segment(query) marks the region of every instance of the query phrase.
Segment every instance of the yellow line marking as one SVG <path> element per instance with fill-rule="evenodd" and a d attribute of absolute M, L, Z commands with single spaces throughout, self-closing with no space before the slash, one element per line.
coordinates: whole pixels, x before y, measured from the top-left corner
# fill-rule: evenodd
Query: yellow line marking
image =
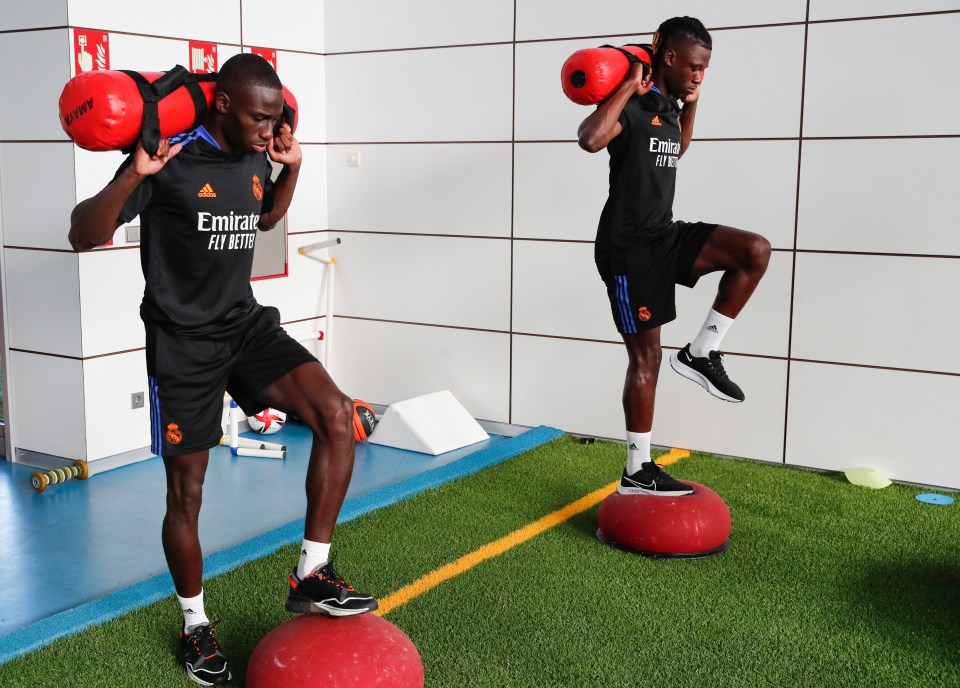
<path fill-rule="evenodd" d="M 495 557 L 516 546 L 594 506 L 614 491 L 619 481 L 616 481 L 585 496 L 550 514 L 437 569 L 380 600 L 378 610 L 372 613 L 382 616 L 444 582 L 464 572 L 488 559 Z"/>
<path fill-rule="evenodd" d="M 456 577 L 486 560 L 495 557 L 549 529 L 596 505 L 613 492 L 620 481 L 615 481 L 530 524 L 519 529 L 429 573 L 410 584 L 392 593 L 378 602 L 378 609 L 372 613 L 378 616 L 383 616 L 446 581 Z M 674 448 L 656 460 L 657 464 L 662 466 L 674 463 L 690 455 L 688 450 Z"/>
<path fill-rule="evenodd" d="M 684 458 L 690 456 L 690 451 L 682 449 L 672 448 L 670 451 L 656 459 L 655 463 L 659 466 L 663 467 L 677 462 Z"/>

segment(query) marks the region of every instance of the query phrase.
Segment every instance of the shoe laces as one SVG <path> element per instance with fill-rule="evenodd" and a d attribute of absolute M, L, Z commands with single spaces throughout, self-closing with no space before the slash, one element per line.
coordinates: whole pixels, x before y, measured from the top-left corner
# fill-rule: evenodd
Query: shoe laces
<path fill-rule="evenodd" d="M 723 354 L 719 351 L 710 351 L 708 357 L 711 367 L 721 379 L 725 380 L 729 379 L 722 362 Z"/>
<path fill-rule="evenodd" d="M 197 626 L 192 629 L 188 635 L 190 641 L 201 656 L 205 658 L 213 658 L 219 651 L 219 645 L 215 635 L 215 630 L 214 625 L 220 621 L 217 621 Z"/>
<path fill-rule="evenodd" d="M 355 589 L 343 579 L 335 570 L 333 566 L 333 558 L 328 563 L 308 574 L 307 578 L 315 577 L 328 582 L 338 587 L 346 589 L 352 593 Z"/>

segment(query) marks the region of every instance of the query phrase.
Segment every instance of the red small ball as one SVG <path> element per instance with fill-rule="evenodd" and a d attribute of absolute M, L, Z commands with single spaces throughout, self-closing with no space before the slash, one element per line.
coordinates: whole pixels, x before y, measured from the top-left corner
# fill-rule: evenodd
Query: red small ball
<path fill-rule="evenodd" d="M 725 502 L 715 491 L 697 483 L 681 481 L 695 489 L 694 494 L 671 497 L 648 495 L 624 495 L 614 492 L 601 503 L 598 514 L 599 529 L 598 535 L 614 546 L 652 556 L 681 557 L 706 556 L 726 549 L 732 526 L 731 515 Z"/>
<path fill-rule="evenodd" d="M 416 648 L 406 634 L 385 619 L 371 614 L 339 618 L 317 615 L 303 615 L 285 622 L 266 635 L 255 648 L 248 665 L 246 679 L 246 688 L 311 688 L 320 686 L 338 688 L 347 686 L 368 688 L 424 688 L 424 669 Z"/>

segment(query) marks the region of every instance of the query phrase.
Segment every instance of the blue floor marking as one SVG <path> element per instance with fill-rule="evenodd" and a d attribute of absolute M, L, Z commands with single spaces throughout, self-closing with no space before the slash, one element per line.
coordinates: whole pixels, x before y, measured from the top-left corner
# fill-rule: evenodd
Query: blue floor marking
<path fill-rule="evenodd" d="M 117 591 L 102 598 L 56 614 L 0 637 L 0 664 L 4 663 L 45 646 L 57 639 L 73 635 L 91 626 L 102 623 L 170 596 L 175 592 L 169 573 L 163 573 Z M 343 523 L 380 508 L 394 504 L 426 490 L 494 465 L 564 435 L 563 431 L 545 426 L 540 426 L 515 437 L 483 449 L 451 463 L 424 472 L 345 501 L 337 523 Z M 300 519 L 203 558 L 206 579 L 227 572 L 249 561 L 260 558 L 302 538 L 304 519 Z"/>

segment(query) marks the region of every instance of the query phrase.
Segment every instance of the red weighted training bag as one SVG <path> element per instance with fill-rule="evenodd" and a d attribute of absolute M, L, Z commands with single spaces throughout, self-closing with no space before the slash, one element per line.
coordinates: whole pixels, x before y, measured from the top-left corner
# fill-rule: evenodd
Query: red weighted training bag
<path fill-rule="evenodd" d="M 576 104 L 587 105 L 599 103 L 612 93 L 625 79 L 633 63 L 639 61 L 646 65 L 643 73 L 647 73 L 652 65 L 652 48 L 648 45 L 627 45 L 620 47 L 607 46 L 576 51 L 567 59 L 562 68 L 561 73 L 563 93 Z"/>
<path fill-rule="evenodd" d="M 141 135 L 145 150 L 155 153 L 161 139 L 176 135 L 202 124 L 213 101 L 217 74 L 190 74 L 181 64 L 167 72 L 138 72 L 123 70 L 97 70 L 78 74 L 65 85 L 59 100 L 60 123 L 67 135 L 80 147 L 92 151 L 122 150 L 132 147 Z M 284 117 L 294 131 L 298 118 L 296 100 L 288 89 L 284 87 Z"/>

